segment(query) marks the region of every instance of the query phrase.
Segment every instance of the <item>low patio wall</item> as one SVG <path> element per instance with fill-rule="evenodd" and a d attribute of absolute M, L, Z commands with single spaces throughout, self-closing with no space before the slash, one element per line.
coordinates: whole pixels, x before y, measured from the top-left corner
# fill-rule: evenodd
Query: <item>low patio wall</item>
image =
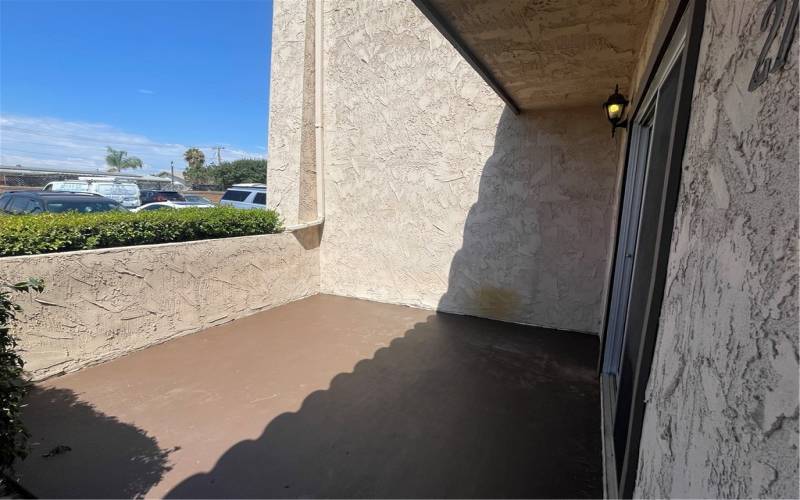
<path fill-rule="evenodd" d="M 27 369 L 35 380 L 79 369 L 88 365 L 108 360 L 163 341 L 230 321 L 316 293 L 319 289 L 319 269 L 318 250 L 289 233 L 234 238 L 6 258 L 0 259 L 0 281 L 19 281 L 33 276 L 45 281 L 45 291 L 41 294 L 18 296 L 23 311 L 14 330 L 20 341 L 20 347 Z"/>

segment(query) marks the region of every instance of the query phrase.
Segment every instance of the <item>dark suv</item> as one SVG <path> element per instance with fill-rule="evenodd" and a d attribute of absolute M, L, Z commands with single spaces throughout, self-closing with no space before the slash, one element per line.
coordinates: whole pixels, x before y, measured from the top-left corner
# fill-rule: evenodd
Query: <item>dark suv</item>
<path fill-rule="evenodd" d="M 0 213 L 16 215 L 21 214 L 32 214 L 46 212 L 58 213 L 69 212 L 91 213 L 113 211 L 128 211 L 117 202 L 94 193 L 48 192 L 24 192 L 7 192 L 0 195 Z"/>
<path fill-rule="evenodd" d="M 142 205 L 156 202 L 177 201 L 181 202 L 186 201 L 182 194 L 175 191 L 155 190 L 140 190 L 140 200 Z"/>

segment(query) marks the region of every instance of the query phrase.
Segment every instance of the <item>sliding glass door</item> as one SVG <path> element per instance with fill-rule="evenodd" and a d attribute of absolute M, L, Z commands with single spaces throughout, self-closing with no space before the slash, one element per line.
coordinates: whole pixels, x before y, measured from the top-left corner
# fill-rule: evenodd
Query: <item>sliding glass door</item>
<path fill-rule="evenodd" d="M 691 100 L 698 51 L 705 5 L 701 0 L 689 1 L 681 15 L 676 17 L 672 34 L 652 71 L 643 96 L 638 102 L 629 123 L 629 144 L 614 269 L 603 349 L 602 376 L 607 492 L 610 496 L 632 496 L 644 408 L 644 393 L 651 366 L 664 285 Z"/>

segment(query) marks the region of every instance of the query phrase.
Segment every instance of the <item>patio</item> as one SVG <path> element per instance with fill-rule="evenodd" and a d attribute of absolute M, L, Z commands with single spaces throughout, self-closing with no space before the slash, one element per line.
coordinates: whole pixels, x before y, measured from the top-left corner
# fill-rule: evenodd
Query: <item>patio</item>
<path fill-rule="evenodd" d="M 38 384 L 28 401 L 25 418 L 32 433 L 30 457 L 19 466 L 23 485 L 39 497 L 451 497 L 598 497 L 602 496 L 599 394 L 595 367 L 598 341 L 595 337 L 327 295 L 317 295 Z"/>

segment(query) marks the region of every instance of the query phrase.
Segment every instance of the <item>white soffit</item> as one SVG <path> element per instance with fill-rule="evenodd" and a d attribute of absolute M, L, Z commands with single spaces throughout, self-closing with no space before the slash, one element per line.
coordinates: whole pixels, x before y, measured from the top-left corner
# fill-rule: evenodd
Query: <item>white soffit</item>
<path fill-rule="evenodd" d="M 414 0 L 431 19 L 430 9 L 442 22 L 436 26 L 455 44 L 471 53 L 488 74 L 484 78 L 495 81 L 502 96 L 504 91 L 520 109 L 529 110 L 590 105 L 600 106 L 618 83 L 625 93 L 635 68 L 638 54 L 654 3 L 661 0 Z"/>

